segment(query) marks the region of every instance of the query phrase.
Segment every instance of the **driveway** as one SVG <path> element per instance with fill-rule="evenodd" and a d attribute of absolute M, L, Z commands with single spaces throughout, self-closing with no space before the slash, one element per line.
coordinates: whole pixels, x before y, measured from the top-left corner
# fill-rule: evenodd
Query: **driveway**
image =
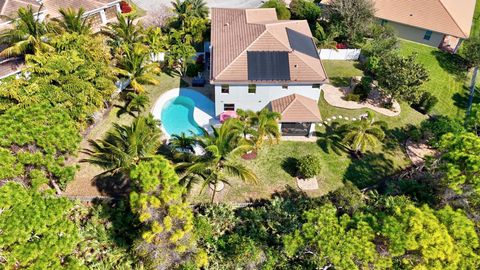
<path fill-rule="evenodd" d="M 211 7 L 235 8 L 255 8 L 260 6 L 265 0 L 205 0 L 210 8 Z M 141 8 L 147 11 L 161 10 L 164 7 L 171 7 L 171 0 L 131 0 Z"/>

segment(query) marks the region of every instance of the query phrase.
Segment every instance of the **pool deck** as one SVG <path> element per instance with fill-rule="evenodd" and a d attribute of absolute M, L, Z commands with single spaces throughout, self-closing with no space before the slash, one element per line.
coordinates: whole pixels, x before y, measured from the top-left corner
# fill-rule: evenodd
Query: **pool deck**
<path fill-rule="evenodd" d="M 220 124 L 219 123 L 218 119 L 215 118 L 214 105 L 213 101 L 209 98 L 200 92 L 194 89 L 186 88 L 176 88 L 166 92 L 158 98 L 151 112 L 155 119 L 161 120 L 161 115 L 164 105 L 170 100 L 177 97 L 182 96 L 189 97 L 195 102 L 195 106 L 193 114 L 194 119 L 197 124 L 201 127 L 207 130 L 210 130 L 212 125 Z M 165 127 L 161 126 L 162 132 L 165 138 L 169 140 L 170 134 L 163 128 Z"/>

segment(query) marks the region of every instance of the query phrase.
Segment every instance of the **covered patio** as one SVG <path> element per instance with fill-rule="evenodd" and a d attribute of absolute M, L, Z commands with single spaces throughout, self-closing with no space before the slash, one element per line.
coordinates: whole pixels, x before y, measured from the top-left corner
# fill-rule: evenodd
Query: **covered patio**
<path fill-rule="evenodd" d="M 315 131 L 315 124 L 322 121 L 319 109 L 316 101 L 314 100 L 298 94 L 293 94 L 272 101 L 270 105 L 272 111 L 280 113 L 281 117 L 279 127 L 283 136 L 303 136 L 308 137 L 312 136 Z"/>

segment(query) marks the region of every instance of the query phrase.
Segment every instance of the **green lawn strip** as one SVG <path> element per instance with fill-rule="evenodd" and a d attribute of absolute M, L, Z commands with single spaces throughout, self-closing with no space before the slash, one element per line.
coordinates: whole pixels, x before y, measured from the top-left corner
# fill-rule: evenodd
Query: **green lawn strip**
<path fill-rule="evenodd" d="M 425 83 L 421 88 L 435 95 L 440 100 L 431 112 L 434 114 L 441 114 L 460 118 L 464 117 L 465 113 L 468 88 L 468 77 L 465 70 L 458 65 L 459 61 L 459 57 L 422 44 L 401 40 L 400 53 L 405 56 L 417 53 L 417 60 L 425 66 L 429 72 L 430 76 L 430 80 Z"/>
<path fill-rule="evenodd" d="M 474 15 L 472 28 L 471 32 L 471 36 L 480 36 L 480 1 L 478 0 L 476 2 L 476 6 Z"/>
<path fill-rule="evenodd" d="M 348 86 L 350 82 L 351 77 L 356 76 L 363 76 L 363 71 L 359 67 L 359 63 L 355 61 L 349 61 L 327 60 L 322 60 L 326 72 L 329 78 L 331 84 L 335 86 Z"/>

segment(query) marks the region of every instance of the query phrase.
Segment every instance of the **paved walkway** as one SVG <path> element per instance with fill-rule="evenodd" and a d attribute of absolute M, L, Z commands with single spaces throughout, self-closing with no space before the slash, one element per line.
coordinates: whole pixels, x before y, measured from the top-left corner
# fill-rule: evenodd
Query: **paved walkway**
<path fill-rule="evenodd" d="M 401 113 L 401 109 L 400 105 L 395 101 L 393 105 L 393 110 L 388 109 L 379 107 L 371 104 L 367 102 L 361 103 L 353 101 L 348 101 L 343 99 L 344 95 L 344 89 L 332 86 L 333 85 L 325 84 L 322 88 L 326 102 L 333 106 L 341 108 L 350 109 L 360 109 L 367 108 L 375 111 L 379 113 L 384 115 L 394 117 L 392 116 L 397 116 Z"/>

